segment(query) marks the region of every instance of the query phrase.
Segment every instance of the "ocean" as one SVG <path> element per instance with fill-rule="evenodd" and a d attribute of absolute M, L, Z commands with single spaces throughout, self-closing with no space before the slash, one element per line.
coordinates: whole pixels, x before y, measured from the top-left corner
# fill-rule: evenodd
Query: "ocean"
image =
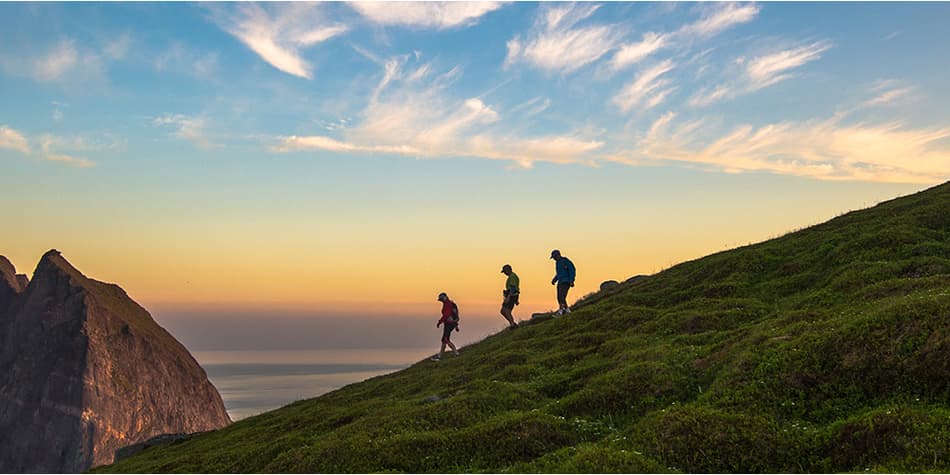
<path fill-rule="evenodd" d="M 315 397 L 356 382 L 402 369 L 433 354 L 437 348 L 416 348 L 412 349 L 367 349 L 278 351 L 194 351 L 194 355 L 220 393 L 231 419 L 235 421 L 278 408 L 296 401 Z"/>

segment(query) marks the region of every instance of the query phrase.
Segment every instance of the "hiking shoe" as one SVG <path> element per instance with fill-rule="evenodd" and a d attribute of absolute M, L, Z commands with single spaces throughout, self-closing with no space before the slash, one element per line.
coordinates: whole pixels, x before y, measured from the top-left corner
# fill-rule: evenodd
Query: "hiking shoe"
<path fill-rule="evenodd" d="M 571 313 L 571 312 L 570 308 L 565 308 L 564 311 L 564 313 Z"/>
<path fill-rule="evenodd" d="M 431 356 L 430 360 L 438 362 L 439 361 L 441 361 L 441 357 L 437 355 L 432 357 Z"/>
<path fill-rule="evenodd" d="M 552 315 L 560 316 L 564 315 L 564 309 L 559 309 L 558 311 L 554 312 L 554 314 Z"/>
<path fill-rule="evenodd" d="M 456 357 L 460 356 L 460 352 L 459 351 L 455 351 L 454 354 Z"/>

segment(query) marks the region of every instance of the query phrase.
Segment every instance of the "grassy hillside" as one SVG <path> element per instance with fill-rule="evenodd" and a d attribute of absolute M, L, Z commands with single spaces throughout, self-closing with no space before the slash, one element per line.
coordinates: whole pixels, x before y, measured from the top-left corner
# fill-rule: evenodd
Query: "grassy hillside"
<path fill-rule="evenodd" d="M 236 423 L 231 427 L 167 447 L 153 448 L 101 471 L 134 472 L 640 472 L 950 471 L 950 183 L 885 203 L 780 238 L 684 263 L 651 277 L 590 296 L 570 316 L 543 319 L 521 329 L 493 336 L 440 363 L 423 361 L 403 371 L 373 379 Z"/>

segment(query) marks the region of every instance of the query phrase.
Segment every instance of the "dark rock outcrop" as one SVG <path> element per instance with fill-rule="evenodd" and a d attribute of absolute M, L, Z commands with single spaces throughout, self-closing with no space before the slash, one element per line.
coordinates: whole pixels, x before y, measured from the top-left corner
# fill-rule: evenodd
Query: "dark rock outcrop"
<path fill-rule="evenodd" d="M 5 316 L 5 311 L 13 301 L 16 296 L 25 289 L 24 283 L 25 275 L 22 280 L 16 273 L 15 266 L 5 257 L 0 255 L 0 317 Z"/>
<path fill-rule="evenodd" d="M 607 280 L 609 281 L 605 281 L 600 284 L 600 291 L 604 291 L 618 287 L 620 285 L 617 281 L 613 280 Z"/>
<path fill-rule="evenodd" d="M 9 316 L 9 311 L 18 296 L 25 287 L 20 280 L 12 263 L 5 256 L 0 256 L 0 364 L 3 360 L 3 354 L 6 348 L 10 347 L 11 343 L 8 339 L 12 325 L 12 317 Z"/>
<path fill-rule="evenodd" d="M 49 251 L 42 257 L 29 284 L 14 295 L 4 311 L 0 300 L 0 326 L 6 333 L 0 353 L 0 472 L 76 472 L 111 462 L 117 449 L 163 434 L 200 432 L 223 427 L 230 423 L 221 398 L 204 371 L 184 347 L 152 319 L 148 312 L 132 300 L 120 287 L 87 278 L 64 259 L 57 250 Z M 0 263 L 0 299 L 9 294 L 12 265 L 4 258 Z"/>

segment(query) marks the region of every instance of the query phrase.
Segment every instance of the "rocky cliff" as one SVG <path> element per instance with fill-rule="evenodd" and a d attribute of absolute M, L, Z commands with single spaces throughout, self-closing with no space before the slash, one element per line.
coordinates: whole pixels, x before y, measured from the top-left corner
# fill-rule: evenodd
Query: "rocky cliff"
<path fill-rule="evenodd" d="M 0 317 L 4 314 L 6 307 L 10 305 L 17 294 L 23 291 L 28 284 L 28 280 L 26 276 L 22 274 L 16 274 L 15 268 L 11 262 L 3 256 L 0 256 Z"/>
<path fill-rule="evenodd" d="M 118 286 L 88 279 L 54 250 L 44 254 L 27 286 L 7 260 L 0 257 L 0 402 L 0 472 L 76 472 L 111 462 L 117 449 L 167 433 L 189 433 L 221 428 L 231 423 L 220 396 L 189 352 Z"/>

